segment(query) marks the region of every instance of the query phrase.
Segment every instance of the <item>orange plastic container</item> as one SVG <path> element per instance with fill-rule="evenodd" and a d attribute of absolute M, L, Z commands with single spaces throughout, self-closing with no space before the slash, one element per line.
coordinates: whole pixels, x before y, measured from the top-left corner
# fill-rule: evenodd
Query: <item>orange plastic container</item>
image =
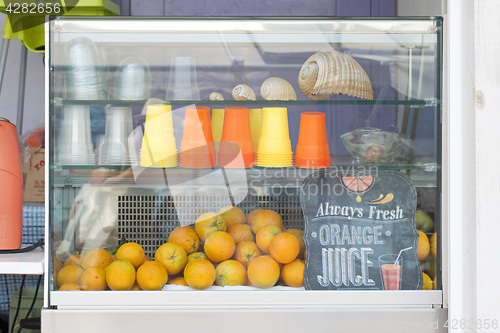
<path fill-rule="evenodd" d="M 326 168 L 331 166 L 331 159 L 329 153 L 329 149 L 327 137 L 325 114 L 320 112 L 303 112 L 301 116 L 298 141 L 296 148 L 294 164 L 296 167 L 307 168 Z"/>
<path fill-rule="evenodd" d="M 6 119 L 0 118 L 0 182 L 2 186 L 0 193 L 0 250 L 18 249 L 21 247 L 22 235 L 22 204 L 23 200 L 22 185 L 22 174 L 20 153 L 16 127 Z"/>
<path fill-rule="evenodd" d="M 213 168 L 215 163 L 214 152 L 214 143 L 212 135 L 211 127 L 210 108 L 201 106 L 187 106 L 185 113 L 183 135 L 181 143 L 181 148 L 179 154 L 179 166 L 187 168 Z"/>

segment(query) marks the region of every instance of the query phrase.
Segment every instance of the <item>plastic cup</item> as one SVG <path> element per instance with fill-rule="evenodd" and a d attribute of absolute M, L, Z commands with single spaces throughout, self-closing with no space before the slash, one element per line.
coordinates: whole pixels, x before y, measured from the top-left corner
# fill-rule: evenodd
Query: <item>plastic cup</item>
<path fill-rule="evenodd" d="M 63 110 L 64 113 L 63 118 L 60 139 L 58 157 L 59 164 L 68 165 L 91 165 L 95 164 L 95 158 L 91 136 L 90 117 L 90 111 L 89 106 L 83 105 L 73 105 L 71 106 L 66 106 Z"/>
<path fill-rule="evenodd" d="M 287 154 L 292 153 L 288 124 L 287 109 L 278 107 L 270 107 L 266 108 L 263 108 L 262 117 L 261 130 L 257 152 L 257 156 L 260 154 Z"/>
<path fill-rule="evenodd" d="M 316 169 L 329 168 L 331 165 L 331 158 L 330 158 L 323 160 L 302 160 L 295 158 L 294 161 L 294 166 L 301 168 L 312 169 Z"/>
<path fill-rule="evenodd" d="M 254 154 L 250 126 L 248 109 L 243 107 L 229 107 L 225 109 L 224 124 L 219 154 L 223 158 L 218 161 L 218 165 L 227 167 L 240 168 L 247 168 L 253 166 L 254 162 L 253 158 Z M 227 161 L 232 161 L 229 166 L 228 165 Z M 237 158 L 240 154 L 241 158 Z"/>
<path fill-rule="evenodd" d="M 115 81 L 113 95 L 113 100 L 146 100 L 151 97 L 152 81 L 152 76 L 149 67 L 149 65 L 145 59 L 140 57 L 127 57 L 121 62 L 115 75 Z"/>
<path fill-rule="evenodd" d="M 251 133 L 254 151 L 257 151 L 258 147 L 259 138 L 260 138 L 261 129 L 262 113 L 262 109 L 249 109 L 249 116 Z"/>
<path fill-rule="evenodd" d="M 89 39 L 84 37 L 77 37 L 69 41 L 66 46 L 64 51 L 66 67 L 65 76 L 66 91 L 69 100 L 106 100 L 105 82 L 106 78 L 106 70 L 95 43 Z"/>
<path fill-rule="evenodd" d="M 144 167 L 154 167 L 158 168 L 167 167 L 173 167 L 177 165 L 177 152 L 176 143 L 174 135 L 172 114 L 170 105 L 154 104 L 147 106 L 147 110 L 144 134 L 140 155 L 140 165 Z"/>
<path fill-rule="evenodd" d="M 224 120 L 224 109 L 212 109 L 211 126 L 212 134 L 214 142 L 215 151 L 217 152 L 219 151 L 220 141 L 222 137 L 222 133 Z"/>
<path fill-rule="evenodd" d="M 167 100 L 200 100 L 200 95 L 197 83 L 195 60 L 193 57 L 173 57 L 171 60 L 169 76 L 169 82 L 166 97 Z"/>
<path fill-rule="evenodd" d="M 291 161 L 281 162 L 275 162 L 277 161 L 269 162 L 265 162 L 257 160 L 255 163 L 255 165 L 259 167 L 278 168 L 291 167 L 292 165 L 292 159 L 289 160 Z"/>
<path fill-rule="evenodd" d="M 102 143 L 100 146 L 100 164 L 105 165 L 130 165 L 131 162 L 128 145 L 128 137 L 132 131 L 133 127 L 132 114 L 132 109 L 129 107 L 110 107 L 106 109 L 106 117 L 105 134 Z"/>
<path fill-rule="evenodd" d="M 248 168 L 253 167 L 255 163 L 254 154 L 240 154 L 236 155 L 232 154 L 228 155 L 219 154 L 218 159 L 218 166 L 226 168 Z"/>
<path fill-rule="evenodd" d="M 163 153 L 159 152 L 153 152 L 148 149 L 144 150 L 141 149 L 140 156 L 140 164 L 142 167 L 157 168 L 165 168 L 176 167 L 178 164 L 177 158 L 177 154 L 168 155 L 164 151 Z"/>
<path fill-rule="evenodd" d="M 289 167 L 293 165 L 293 153 L 287 153 L 285 154 L 257 154 L 256 156 L 255 165 L 261 167 Z"/>
<path fill-rule="evenodd" d="M 329 148 L 327 138 L 326 122 L 324 113 L 316 112 L 305 112 L 301 114 L 300 127 L 298 141 L 295 154 L 295 166 L 307 168 L 325 168 L 331 166 L 331 159 L 329 153 Z"/>
<path fill-rule="evenodd" d="M 179 156 L 180 166 L 188 168 L 209 168 L 214 167 L 214 143 L 211 128 L 210 110 L 208 107 L 198 106 L 188 106 L 186 109 L 184 123 L 183 134 Z"/>

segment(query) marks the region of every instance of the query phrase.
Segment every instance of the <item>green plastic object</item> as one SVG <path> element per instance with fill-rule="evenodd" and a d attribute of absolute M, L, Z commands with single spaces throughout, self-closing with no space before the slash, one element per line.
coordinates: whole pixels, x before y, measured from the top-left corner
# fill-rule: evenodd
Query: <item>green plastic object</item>
<path fill-rule="evenodd" d="M 16 326 L 20 321 L 20 320 L 25 318 L 26 314 L 27 314 L 32 303 L 35 293 L 35 289 L 23 289 L 19 313 L 16 322 Z M 12 324 L 17 308 L 19 297 L 19 290 L 10 295 L 9 321 L 9 333 L 12 326 Z M 40 289 L 38 292 L 36 301 L 32 311 L 29 318 L 40 317 L 41 309 L 43 306 L 43 289 Z M 41 330 L 32 330 L 24 329 L 20 332 L 27 333 L 39 333 Z M 13 332 L 17 332 L 16 328 Z"/>
<path fill-rule="evenodd" d="M 45 48 L 45 39 L 44 28 L 45 16 L 36 16 L 22 17 L 15 22 L 9 20 L 15 16 L 10 15 L 6 19 L 3 35 L 3 39 L 18 39 L 31 51 L 39 53 L 43 53 Z M 120 9 L 118 5 L 109 0 L 80 0 L 75 7 L 74 7 L 63 15 L 76 16 L 120 16 Z M 13 32 L 11 23 L 15 25 L 24 25 L 31 26 L 31 28 Z M 4 0 L 0 0 L 0 12 L 7 14 Z M 63 6 L 64 4 L 64 0 L 62 0 Z"/>

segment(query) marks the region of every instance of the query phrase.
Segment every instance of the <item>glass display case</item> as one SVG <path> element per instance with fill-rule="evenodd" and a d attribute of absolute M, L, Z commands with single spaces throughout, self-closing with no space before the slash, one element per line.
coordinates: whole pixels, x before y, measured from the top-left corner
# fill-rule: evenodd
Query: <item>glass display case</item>
<path fill-rule="evenodd" d="M 437 17 L 393 18 L 101 18 L 60 17 L 47 22 L 46 81 L 46 110 L 48 139 L 48 253 L 45 295 L 44 324 L 55 332 L 67 331 L 82 311 L 94 319 L 79 323 L 87 328 L 114 317 L 117 327 L 129 327 L 149 316 L 155 319 L 145 326 L 152 329 L 169 318 L 188 318 L 193 311 L 208 324 L 221 316 L 214 308 L 232 313 L 227 321 L 236 323 L 250 312 L 270 325 L 278 325 L 270 316 L 307 321 L 309 330 L 362 319 L 354 332 L 379 319 L 392 326 L 411 320 L 422 333 L 443 316 L 442 241 L 442 91 L 442 19 Z M 317 194 L 311 187 L 320 178 L 333 192 Z M 327 214 L 331 220 L 319 227 L 314 223 Z M 396 255 L 385 263 L 383 253 Z M 382 324 L 378 331 L 392 331 Z M 381 225 L 368 224 L 368 217 Z"/>

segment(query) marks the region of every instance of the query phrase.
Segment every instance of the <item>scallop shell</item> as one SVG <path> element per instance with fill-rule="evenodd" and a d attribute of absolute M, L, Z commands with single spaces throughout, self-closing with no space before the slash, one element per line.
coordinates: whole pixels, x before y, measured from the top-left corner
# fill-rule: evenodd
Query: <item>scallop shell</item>
<path fill-rule="evenodd" d="M 209 100 L 214 101 L 224 101 L 224 97 L 220 93 L 216 92 L 212 92 L 209 96 Z"/>
<path fill-rule="evenodd" d="M 300 71 L 298 79 L 299 87 L 306 97 L 313 100 L 325 100 L 334 94 L 343 94 L 367 100 L 373 100 L 374 92 L 369 77 L 359 63 L 349 56 L 341 52 L 333 50 L 321 51 L 314 54 L 305 62 Z"/>
<path fill-rule="evenodd" d="M 283 101 L 294 100 L 298 100 L 294 89 L 290 83 L 286 80 L 278 77 L 270 77 L 264 81 L 261 87 L 260 92 L 263 99 L 270 101 L 279 100 Z"/>
<path fill-rule="evenodd" d="M 252 88 L 247 85 L 243 84 L 240 84 L 233 88 L 232 93 L 233 98 L 238 101 L 243 101 L 250 100 L 255 101 L 256 97 L 255 93 L 252 89 Z"/>

